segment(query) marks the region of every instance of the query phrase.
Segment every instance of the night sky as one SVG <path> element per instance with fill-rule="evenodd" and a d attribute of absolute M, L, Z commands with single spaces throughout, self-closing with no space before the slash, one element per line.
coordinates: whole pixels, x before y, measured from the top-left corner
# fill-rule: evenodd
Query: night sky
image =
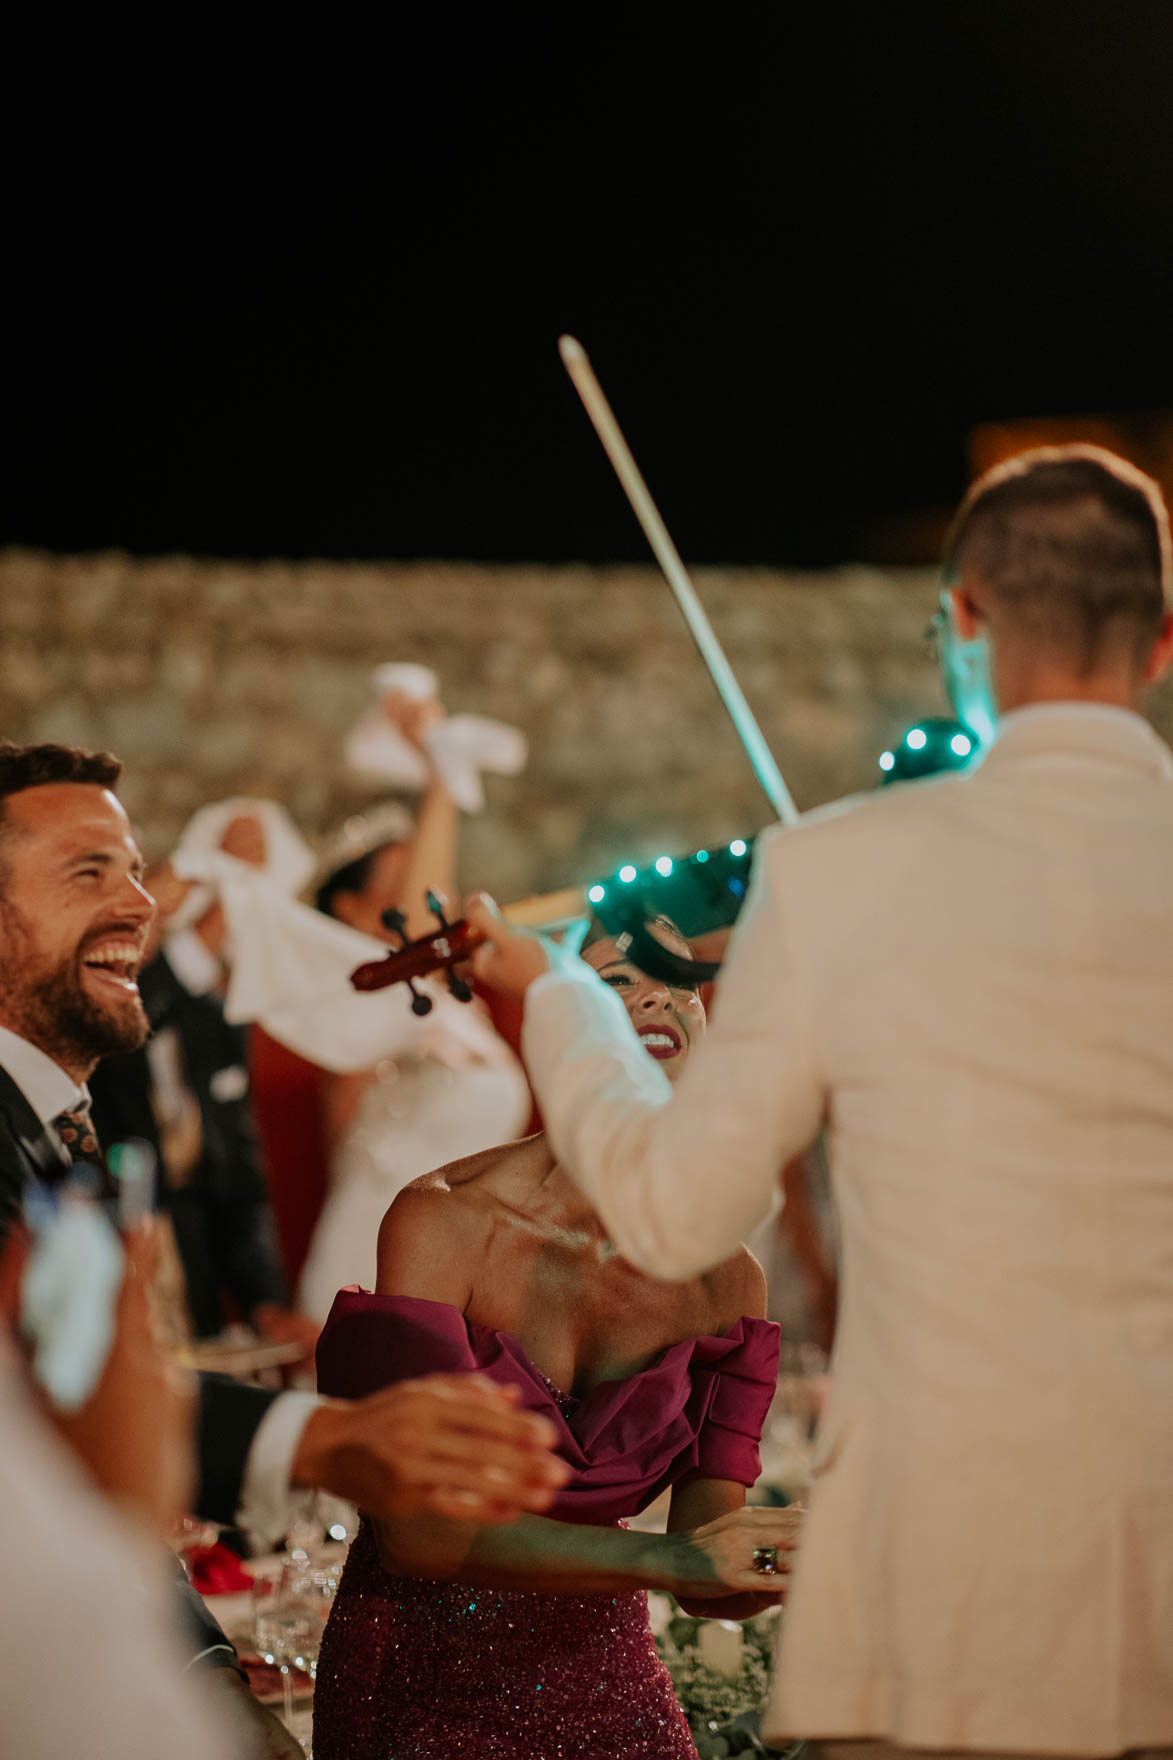
<path fill-rule="evenodd" d="M 559 363 L 555 338 L 570 329 L 586 346 L 687 559 L 814 565 L 883 554 L 895 525 L 955 499 L 966 481 L 965 434 L 986 419 L 1173 405 L 1173 7 L 1165 0 L 986 0 L 888 7 L 711 6 L 686 27 L 681 8 L 546 4 L 351 8 L 307 24 L 294 9 L 159 11 L 157 36 L 59 14 L 8 46 L 6 141 L 7 433 L 0 543 L 250 556 L 644 559 L 644 545 Z"/>

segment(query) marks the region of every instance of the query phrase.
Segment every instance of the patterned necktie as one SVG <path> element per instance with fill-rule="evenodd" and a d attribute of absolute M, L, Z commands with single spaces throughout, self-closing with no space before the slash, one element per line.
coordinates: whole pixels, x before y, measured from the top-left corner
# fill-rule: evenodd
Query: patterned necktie
<path fill-rule="evenodd" d="M 104 1168 L 104 1160 L 92 1121 L 89 1106 L 84 1104 L 58 1115 L 53 1121 L 53 1126 L 66 1149 L 72 1163 L 88 1163 Z"/>

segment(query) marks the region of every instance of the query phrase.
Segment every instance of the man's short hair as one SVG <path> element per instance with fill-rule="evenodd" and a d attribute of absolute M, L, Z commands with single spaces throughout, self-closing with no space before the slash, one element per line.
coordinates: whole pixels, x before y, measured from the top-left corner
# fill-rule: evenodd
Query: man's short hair
<path fill-rule="evenodd" d="M 97 752 L 55 744 L 23 745 L 0 739 L 0 814 L 6 798 L 30 788 L 57 783 L 82 783 L 112 789 L 120 778 L 121 762 L 108 752 Z"/>
<path fill-rule="evenodd" d="M 6 806 L 10 797 L 35 787 L 60 783 L 80 783 L 113 789 L 121 774 L 121 762 L 108 752 L 97 752 L 55 744 L 23 745 L 0 739 L 0 883 L 7 877 L 5 846 L 15 833 L 12 825 L 7 822 Z"/>
<path fill-rule="evenodd" d="M 997 466 L 970 487 L 946 540 L 944 567 L 947 580 L 970 574 L 981 582 L 1020 632 L 1039 646 L 1060 652 L 1086 674 L 1105 653 L 1126 648 L 1140 660 L 1157 637 L 1163 612 L 1173 608 L 1173 572 L 1168 515 L 1159 486 L 1140 470 L 1107 450 L 1090 445 L 1066 445 L 1028 451 Z"/>

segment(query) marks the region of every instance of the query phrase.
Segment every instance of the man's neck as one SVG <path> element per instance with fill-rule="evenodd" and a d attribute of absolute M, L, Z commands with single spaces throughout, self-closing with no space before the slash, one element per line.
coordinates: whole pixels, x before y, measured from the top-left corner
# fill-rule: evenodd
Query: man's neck
<path fill-rule="evenodd" d="M 1142 692 L 1131 678 L 1115 673 L 1082 679 L 1058 670 L 1019 670 L 1013 667 L 1003 668 L 996 669 L 995 685 L 999 714 L 1031 706 L 1063 702 L 1097 704 L 1137 712 L 1141 712 Z"/>

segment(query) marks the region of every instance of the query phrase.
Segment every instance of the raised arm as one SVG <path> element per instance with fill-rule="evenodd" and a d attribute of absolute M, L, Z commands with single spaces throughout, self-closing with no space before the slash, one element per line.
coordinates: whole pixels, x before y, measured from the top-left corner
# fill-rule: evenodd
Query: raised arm
<path fill-rule="evenodd" d="M 825 1086 L 816 1051 L 813 1008 L 802 964 L 792 943 L 793 928 L 774 896 L 770 867 L 771 840 L 763 837 L 745 909 L 732 935 L 711 1025 L 674 1089 L 641 1047 L 620 1002 L 583 962 L 549 954 L 545 943 L 505 926 L 489 901 L 473 901 L 467 915 L 491 940 L 476 956 L 477 976 L 488 986 L 527 996 L 523 1048 L 534 1089 L 560 1162 L 591 1199 L 618 1250 L 651 1276 L 682 1281 L 725 1260 L 778 1201 L 778 1168 L 813 1139 L 823 1119 Z"/>

